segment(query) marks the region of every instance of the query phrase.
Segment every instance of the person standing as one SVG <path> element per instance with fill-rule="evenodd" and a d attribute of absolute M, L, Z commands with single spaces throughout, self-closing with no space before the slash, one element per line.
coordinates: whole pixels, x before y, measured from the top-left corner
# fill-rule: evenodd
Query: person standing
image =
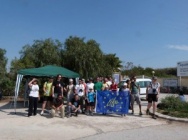
<path fill-rule="evenodd" d="M 156 119 L 155 113 L 156 109 L 156 103 L 158 100 L 159 95 L 160 91 L 160 84 L 161 83 L 157 82 L 157 77 L 153 76 L 152 79 L 152 81 L 148 86 L 146 90 L 146 98 L 148 102 L 146 113 L 147 115 L 149 114 L 149 110 L 151 107 L 152 105 L 153 107 L 153 118 Z"/>
<path fill-rule="evenodd" d="M 94 90 L 94 85 L 93 80 L 94 79 L 90 78 L 89 81 L 86 86 L 86 95 L 90 90 L 91 88 L 93 92 Z"/>
<path fill-rule="evenodd" d="M 110 88 L 111 91 L 115 91 L 116 93 L 117 89 L 117 86 L 118 88 L 117 83 L 116 85 L 114 78 L 112 81 L 112 85 L 111 83 Z"/>
<path fill-rule="evenodd" d="M 141 101 L 139 96 L 140 90 L 139 84 L 136 83 L 136 79 L 135 75 L 132 79 L 131 84 L 131 95 L 130 93 L 131 97 L 131 102 L 132 114 L 134 114 L 134 103 L 135 99 L 136 101 L 139 106 L 139 111 L 140 109 L 139 115 L 142 115 L 141 106 Z"/>
<path fill-rule="evenodd" d="M 109 90 L 110 87 L 107 82 L 108 82 L 108 79 L 106 77 L 103 82 L 103 85 L 102 90 Z"/>
<path fill-rule="evenodd" d="M 29 98 L 29 106 L 28 113 L 28 117 L 32 116 L 33 113 L 34 117 L 37 113 L 38 98 L 39 100 L 40 98 L 39 91 L 39 87 L 37 83 L 38 80 L 34 78 L 28 83 L 30 89 Z"/>
<path fill-rule="evenodd" d="M 84 102 L 85 98 L 84 100 L 85 96 L 85 90 L 86 90 L 84 85 L 81 78 L 80 80 L 79 78 L 79 83 L 80 84 L 76 85 L 75 90 L 77 95 L 79 96 L 80 104 L 82 112 L 83 114 L 84 112 L 84 104 L 85 100 Z"/>
<path fill-rule="evenodd" d="M 52 91 L 53 77 L 49 77 L 48 81 L 44 83 L 43 88 L 44 93 L 43 100 L 44 100 L 42 106 L 42 110 L 40 114 L 43 115 L 44 111 L 45 108 L 48 103 L 48 106 L 50 109 L 51 105 L 51 104 L 53 100 L 52 95 Z"/>
<path fill-rule="evenodd" d="M 126 95 L 125 96 L 130 96 L 130 89 L 128 88 L 128 84 L 126 83 L 124 83 L 121 90 L 122 93 Z M 129 98 L 130 97 L 126 98 L 126 102 L 129 102 L 128 105 L 130 105 L 129 99 Z M 124 117 L 122 116 L 126 116 L 126 114 L 122 114 L 121 116 Z M 128 95 L 127 94 L 126 92 L 128 92 Z"/>
<path fill-rule="evenodd" d="M 93 88 L 90 87 L 88 92 L 87 93 L 87 100 L 88 104 L 87 109 L 88 111 L 86 115 L 89 115 L 89 113 L 92 117 L 93 115 L 93 113 L 95 105 L 95 92 L 93 92 Z"/>
<path fill-rule="evenodd" d="M 62 98 L 63 96 L 63 91 L 64 89 L 62 81 L 61 83 L 62 75 L 58 74 L 55 81 L 53 82 L 52 89 L 52 96 L 53 98 L 57 98 L 58 93 L 59 94 L 62 94 Z"/>
<path fill-rule="evenodd" d="M 94 91 L 96 92 L 97 91 L 101 91 L 103 86 L 103 84 L 104 83 L 100 82 L 100 78 L 98 76 L 94 85 Z"/>
<path fill-rule="evenodd" d="M 67 85 L 67 103 L 69 103 L 74 97 L 74 93 L 75 95 L 74 91 L 75 93 L 75 87 L 73 83 L 73 79 L 69 79 L 69 85 Z"/>

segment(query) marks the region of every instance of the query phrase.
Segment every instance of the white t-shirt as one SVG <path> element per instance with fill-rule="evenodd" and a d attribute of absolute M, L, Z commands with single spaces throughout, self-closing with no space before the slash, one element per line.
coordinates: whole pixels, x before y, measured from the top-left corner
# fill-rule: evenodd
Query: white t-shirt
<path fill-rule="evenodd" d="M 76 85 L 75 90 L 76 88 L 76 92 L 79 96 L 83 96 L 84 94 L 85 86 L 82 84 L 78 84 L 80 85 Z M 83 91 L 80 91 L 81 90 Z"/>
<path fill-rule="evenodd" d="M 34 97 L 39 97 L 39 86 L 37 85 L 33 85 L 29 88 L 31 88 L 29 96 Z"/>
<path fill-rule="evenodd" d="M 90 89 L 92 89 L 93 92 L 94 87 L 94 83 L 87 83 L 86 90 L 87 93 L 89 90 Z"/>
<path fill-rule="evenodd" d="M 160 85 L 161 84 L 157 82 L 155 83 L 151 82 L 151 84 L 149 84 L 148 90 L 148 94 L 157 94 L 159 93 Z M 156 88 L 156 92 L 154 93 L 153 90 L 155 90 Z"/>
<path fill-rule="evenodd" d="M 112 82 L 110 81 L 105 82 L 110 86 L 111 86 Z"/>

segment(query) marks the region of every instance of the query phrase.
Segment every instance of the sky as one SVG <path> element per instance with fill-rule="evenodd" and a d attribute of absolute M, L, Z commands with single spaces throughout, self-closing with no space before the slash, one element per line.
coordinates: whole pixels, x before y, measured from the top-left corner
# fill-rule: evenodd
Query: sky
<path fill-rule="evenodd" d="M 132 62 L 136 66 L 155 68 L 161 68 L 176 67 L 178 61 L 188 61 L 188 7 L 187 9 L 188 0 L 0 0 L 0 47 L 6 50 L 6 56 L 9 60 L 8 67 L 10 66 L 10 62 L 16 57 L 19 58 L 20 56 L 19 52 L 21 51 L 23 46 L 28 44 L 32 45 L 34 40 L 43 40 L 48 38 L 57 39 L 63 43 L 70 36 L 85 37 L 85 41 L 93 39 L 100 44 L 100 49 L 106 54 L 115 53 L 125 65 L 128 62 Z"/>

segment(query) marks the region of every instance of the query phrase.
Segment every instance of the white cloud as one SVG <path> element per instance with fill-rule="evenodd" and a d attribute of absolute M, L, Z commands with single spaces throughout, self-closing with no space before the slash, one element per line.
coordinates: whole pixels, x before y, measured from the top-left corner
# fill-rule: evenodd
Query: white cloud
<path fill-rule="evenodd" d="M 188 51 L 188 45 L 168 45 L 168 48 L 173 49 L 181 50 Z"/>

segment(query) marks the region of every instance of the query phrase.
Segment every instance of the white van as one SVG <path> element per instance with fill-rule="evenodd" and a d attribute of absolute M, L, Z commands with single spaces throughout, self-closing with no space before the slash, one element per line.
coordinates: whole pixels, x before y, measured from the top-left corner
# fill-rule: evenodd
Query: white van
<path fill-rule="evenodd" d="M 147 78 L 138 78 L 137 77 L 136 82 L 140 87 L 140 98 L 144 98 L 145 100 L 146 96 L 146 90 L 147 86 L 151 83 L 151 79 Z M 123 85 L 126 81 L 127 80 L 123 80 L 119 82 L 118 87 L 119 88 L 123 86 Z"/>

